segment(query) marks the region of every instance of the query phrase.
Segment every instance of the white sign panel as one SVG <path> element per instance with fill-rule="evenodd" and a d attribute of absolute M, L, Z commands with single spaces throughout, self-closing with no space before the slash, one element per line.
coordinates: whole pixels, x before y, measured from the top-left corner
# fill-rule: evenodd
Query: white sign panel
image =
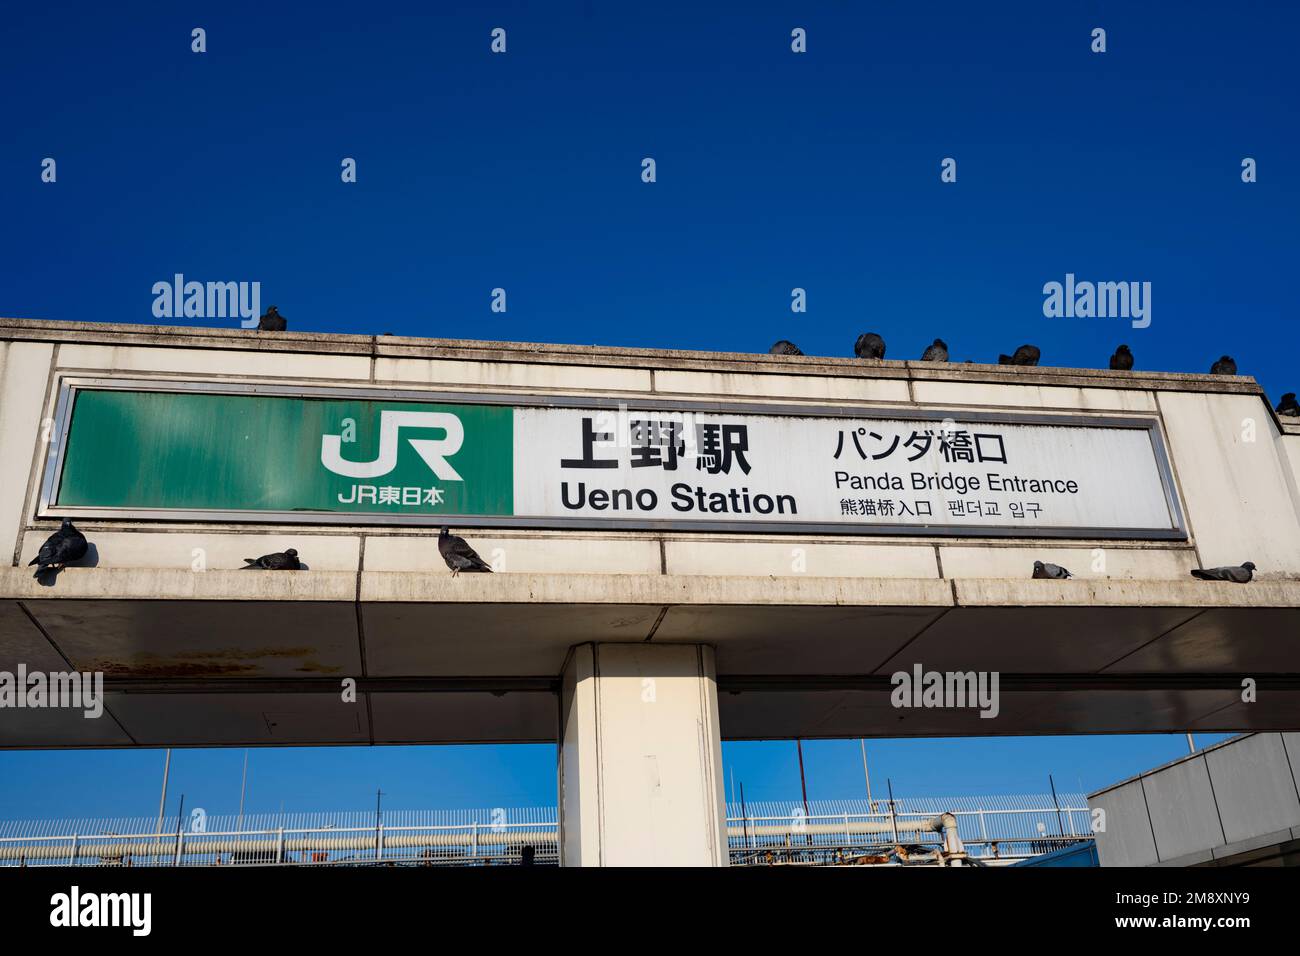
<path fill-rule="evenodd" d="M 702 412 L 515 408 L 514 513 L 516 517 L 583 519 L 627 525 L 661 523 L 739 528 L 818 526 L 821 531 L 1037 536 L 1184 537 L 1158 434 L 1150 420 L 1130 420 L 1116 425 L 1094 418 L 1083 424 L 945 419 L 817 417 Z"/>

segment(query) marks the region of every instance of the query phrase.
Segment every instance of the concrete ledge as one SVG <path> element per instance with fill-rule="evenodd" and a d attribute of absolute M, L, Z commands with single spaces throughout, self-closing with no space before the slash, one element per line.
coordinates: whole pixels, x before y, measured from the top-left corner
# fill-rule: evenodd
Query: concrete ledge
<path fill-rule="evenodd" d="M 1206 849 L 1201 849 L 1178 857 L 1149 864 L 1154 867 L 1182 868 L 1211 865 L 1227 860 L 1244 853 L 1280 846 L 1293 840 L 1292 829 L 1283 829 L 1277 831 Z"/>
<path fill-rule="evenodd" d="M 950 584 L 934 579 L 879 579 L 807 577 L 753 577 L 681 575 L 626 575 L 468 574 L 453 578 L 447 573 L 429 575 L 398 572 L 366 572 L 362 574 L 361 601 L 368 602 L 581 604 L 653 605 L 876 606 L 906 607 L 913 606 L 942 607 L 953 604 Z"/>
<path fill-rule="evenodd" d="M 215 570 L 203 572 L 175 569 L 123 568 L 83 568 L 71 567 L 59 573 L 53 584 L 43 584 L 33 577 L 31 568 L 0 568 L 0 598 L 28 600 L 91 599 L 117 600 L 280 601 L 356 601 L 357 574 L 348 572 L 268 572 Z"/>
<path fill-rule="evenodd" d="M 1222 608 L 1300 608 L 1300 581 L 1254 581 L 1246 585 L 1201 581 L 1190 579 L 1174 581 L 1130 579 L 1073 579 L 1064 581 L 988 579 L 958 579 L 953 582 L 958 606 L 981 607 L 985 606 L 1022 607 L 1079 606 Z"/>
<path fill-rule="evenodd" d="M 203 349 L 238 349 L 292 353 L 338 353 L 381 357 L 565 365 L 668 369 L 873 379 L 922 380 L 1058 386 L 1147 391 L 1177 391 L 1264 394 L 1260 386 L 1250 376 L 1214 376 L 1202 373 L 1164 372 L 1005 366 L 992 364 L 937 363 L 814 356 L 776 356 L 760 353 L 659 349 L 301 332 L 257 332 L 235 327 L 215 328 L 0 318 L 0 340 Z"/>
<path fill-rule="evenodd" d="M 1257 581 L 1245 586 L 1210 582 L 1125 579 L 1051 581 L 992 579 L 968 579 L 627 574 L 541 574 L 537 573 L 465 574 L 458 577 L 439 571 L 369 571 L 361 573 L 360 601 L 387 603 L 698 605 L 861 607 L 1078 607 L 1300 608 L 1300 581 Z M 271 572 L 132 568 L 72 568 L 61 571 L 53 585 L 41 584 L 27 568 L 0 568 L 0 598 L 28 600 L 62 599 L 244 601 L 356 601 L 358 594 L 357 574 L 340 571 Z"/>

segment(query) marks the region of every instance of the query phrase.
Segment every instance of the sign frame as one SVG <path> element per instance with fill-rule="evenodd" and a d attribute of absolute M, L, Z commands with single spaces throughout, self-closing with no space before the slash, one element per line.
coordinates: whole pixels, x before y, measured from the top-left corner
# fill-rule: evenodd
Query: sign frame
<path fill-rule="evenodd" d="M 852 406 L 766 402 L 689 400 L 638 396 L 616 397 L 538 393 L 521 394 L 371 386 L 205 381 L 59 375 L 53 420 L 57 440 L 49 442 L 39 486 L 36 517 L 193 523 L 280 524 L 430 527 L 452 524 L 459 528 L 516 528 L 570 530 L 759 534 L 805 534 L 863 537 L 989 538 L 1187 541 L 1189 533 L 1158 414 L 1120 416 L 899 407 L 890 405 Z M 53 499 L 61 479 L 75 397 L 80 390 L 144 391 L 299 398 L 338 398 L 539 408 L 646 411 L 672 411 L 836 419 L 870 417 L 929 422 L 953 419 L 964 422 L 1068 426 L 1142 430 L 1148 434 L 1172 527 L 1165 529 L 1046 527 L 1027 535 L 1025 526 L 861 525 L 829 522 L 533 516 L 372 514 L 317 511 L 250 511 L 61 506 Z"/>

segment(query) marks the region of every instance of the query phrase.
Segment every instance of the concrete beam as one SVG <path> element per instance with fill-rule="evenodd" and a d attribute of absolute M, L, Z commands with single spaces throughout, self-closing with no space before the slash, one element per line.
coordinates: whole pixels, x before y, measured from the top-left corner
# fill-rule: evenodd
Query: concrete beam
<path fill-rule="evenodd" d="M 1244 585 L 1188 580 L 1105 579 L 1041 580 L 865 578 L 795 576 L 775 577 L 637 574 L 466 574 L 455 578 L 444 572 L 362 572 L 325 571 L 289 573 L 217 570 L 199 572 L 177 569 L 129 568 L 68 568 L 51 585 L 35 579 L 28 568 L 0 567 L 0 600 L 130 599 L 209 601 L 359 601 L 363 603 L 642 605 L 681 606 L 894 607 L 1072 607 L 1300 608 L 1300 580 L 1260 580 Z"/>
<path fill-rule="evenodd" d="M 205 328 L 0 318 L 0 340 L 123 345 L 175 349 L 243 349 L 254 351 L 349 354 L 396 359 L 449 359 L 474 362 L 599 366 L 619 368 L 657 368 L 710 373 L 729 372 L 810 377 L 844 377 L 865 380 L 908 380 L 942 382 L 981 382 L 1011 385 L 1158 391 L 1169 390 L 1264 394 L 1250 376 L 1211 376 L 1207 374 L 1012 366 L 992 364 L 936 363 L 813 356 L 776 356 L 760 353 L 660 349 L 298 332 L 258 333 L 238 328 Z"/>

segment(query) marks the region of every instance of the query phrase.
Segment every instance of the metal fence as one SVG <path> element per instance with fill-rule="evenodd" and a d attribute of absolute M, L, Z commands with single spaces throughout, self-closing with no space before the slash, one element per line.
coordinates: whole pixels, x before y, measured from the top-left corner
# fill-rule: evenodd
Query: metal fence
<path fill-rule="evenodd" d="M 733 863 L 764 863 L 775 859 L 830 863 L 857 854 L 871 854 L 901 844 L 931 849 L 941 846 L 942 834 L 919 827 L 945 811 L 956 818 L 960 837 L 971 860 L 991 864 L 1007 864 L 1093 838 L 1085 794 L 1065 793 L 1056 795 L 1021 795 L 903 798 L 884 800 L 809 801 L 807 808 L 799 801 L 732 803 L 727 804 L 729 843 Z"/>
<path fill-rule="evenodd" d="M 202 820 L 169 818 L 159 832 L 157 818 L 136 818 L 0 822 L 0 866 L 73 865 L 124 866 L 391 865 L 462 865 L 519 864 L 529 853 L 536 865 L 557 863 L 556 808 L 493 808 L 476 810 L 292 813 L 205 816 Z"/>
<path fill-rule="evenodd" d="M 528 856 L 536 866 L 558 863 L 556 807 L 464 810 L 372 811 L 223 815 L 165 820 L 161 829 L 155 817 L 0 822 L 0 866 L 319 866 L 360 865 L 423 866 L 520 864 Z M 801 802 L 764 802 L 727 805 L 728 846 L 733 864 L 762 864 L 778 859 L 825 863 L 901 843 L 921 847 L 938 847 L 942 835 L 923 829 L 923 823 L 946 811 L 956 815 L 959 834 L 972 859 L 1007 863 L 1091 837 L 1086 801 L 1082 794 L 1061 794 L 1059 811 L 1049 795 L 898 799 L 891 808 L 887 801 L 814 801 L 805 810 Z"/>

